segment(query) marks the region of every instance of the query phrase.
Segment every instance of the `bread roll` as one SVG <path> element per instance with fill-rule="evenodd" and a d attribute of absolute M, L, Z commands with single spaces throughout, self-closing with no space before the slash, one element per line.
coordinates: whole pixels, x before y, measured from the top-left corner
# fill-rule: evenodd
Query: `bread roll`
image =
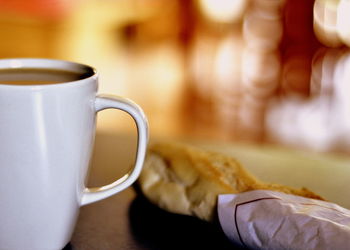
<path fill-rule="evenodd" d="M 158 143 L 150 146 L 148 151 L 143 170 L 139 178 L 138 182 L 142 192 L 151 202 L 168 211 L 174 213 L 195 216 L 203 220 L 212 221 L 216 218 L 216 212 L 217 198 L 219 194 L 236 193 L 260 189 L 278 191 L 310 198 L 323 199 L 305 188 L 297 189 L 277 184 L 271 184 L 263 183 L 245 170 L 234 158 L 218 153 L 205 151 L 195 147 L 176 143 Z"/>

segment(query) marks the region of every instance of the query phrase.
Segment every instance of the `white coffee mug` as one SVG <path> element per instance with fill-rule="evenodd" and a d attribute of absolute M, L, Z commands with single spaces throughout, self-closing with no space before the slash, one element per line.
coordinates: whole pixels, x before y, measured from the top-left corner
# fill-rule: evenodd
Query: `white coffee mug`
<path fill-rule="evenodd" d="M 0 61 L 0 75 L 10 69 L 35 69 L 62 70 L 76 73 L 82 75 L 81 79 L 60 83 L 33 85 L 0 84 L 0 250 L 33 250 L 62 249 L 69 241 L 72 235 L 79 211 L 81 206 L 103 199 L 119 192 L 131 185 L 138 177 L 141 171 L 145 155 L 148 137 L 147 120 L 142 110 L 135 103 L 120 97 L 101 95 L 96 96 L 98 81 L 97 74 L 94 69 L 88 66 L 65 61 L 44 59 L 5 59 Z M 131 115 L 136 122 L 138 134 L 137 154 L 134 168 L 123 177 L 109 185 L 97 188 L 85 188 L 85 182 L 94 141 L 96 113 L 106 108 L 113 108 L 125 111 Z"/>

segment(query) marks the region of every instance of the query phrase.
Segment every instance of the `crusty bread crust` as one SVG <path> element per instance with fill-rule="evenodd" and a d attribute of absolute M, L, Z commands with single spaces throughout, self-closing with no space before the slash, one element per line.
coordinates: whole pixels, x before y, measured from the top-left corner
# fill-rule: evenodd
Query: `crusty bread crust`
<path fill-rule="evenodd" d="M 297 189 L 277 184 L 267 184 L 260 181 L 248 172 L 233 158 L 219 153 L 206 151 L 192 146 L 175 143 L 158 143 L 150 146 L 148 151 L 143 170 L 138 180 L 141 190 L 148 199 L 153 203 L 170 212 L 187 215 L 191 215 L 207 221 L 213 221 L 216 215 L 217 198 L 219 194 L 237 193 L 254 190 L 263 189 L 278 191 L 310 198 L 323 199 L 305 188 Z"/>

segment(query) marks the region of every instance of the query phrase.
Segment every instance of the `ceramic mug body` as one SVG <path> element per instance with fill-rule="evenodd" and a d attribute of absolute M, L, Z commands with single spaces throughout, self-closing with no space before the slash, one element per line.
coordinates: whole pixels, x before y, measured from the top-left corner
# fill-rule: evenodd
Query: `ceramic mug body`
<path fill-rule="evenodd" d="M 80 206 L 105 198 L 122 190 L 131 185 L 136 179 L 140 173 L 145 153 L 147 141 L 147 123 L 141 108 L 129 101 L 121 98 L 105 97 L 96 97 L 98 78 L 96 72 L 90 67 L 65 61 L 38 59 L 9 59 L 0 61 L 0 71 L 11 67 L 26 68 L 44 68 L 74 71 L 81 73 L 86 73 L 86 77 L 77 81 L 55 84 L 23 86 L 0 84 L 0 223 L 0 249 L 62 249 L 70 240 L 77 218 Z M 121 180 L 117 181 L 108 187 L 91 190 L 85 187 L 85 181 L 94 140 L 96 112 L 105 108 L 115 108 L 122 109 L 132 115 L 137 123 L 139 139 L 137 158 L 132 174 L 128 174 Z"/>

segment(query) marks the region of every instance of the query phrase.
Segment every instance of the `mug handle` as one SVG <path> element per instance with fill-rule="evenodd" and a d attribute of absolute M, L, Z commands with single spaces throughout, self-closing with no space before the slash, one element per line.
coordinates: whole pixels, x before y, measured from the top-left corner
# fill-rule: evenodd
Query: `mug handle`
<path fill-rule="evenodd" d="M 143 111 L 138 105 L 131 101 L 127 99 L 120 97 L 108 95 L 98 95 L 95 100 L 95 111 L 98 112 L 102 110 L 111 108 L 123 110 L 124 111 L 131 115 L 134 120 L 135 121 L 138 133 L 138 142 L 136 154 L 136 158 L 133 169 L 122 177 L 110 184 L 101 187 L 87 188 L 84 189 L 83 194 L 81 201 L 81 206 L 85 205 L 104 199 L 113 195 L 125 189 L 134 183 L 138 177 L 140 175 L 145 157 L 148 139 L 148 126 L 147 119 Z"/>

